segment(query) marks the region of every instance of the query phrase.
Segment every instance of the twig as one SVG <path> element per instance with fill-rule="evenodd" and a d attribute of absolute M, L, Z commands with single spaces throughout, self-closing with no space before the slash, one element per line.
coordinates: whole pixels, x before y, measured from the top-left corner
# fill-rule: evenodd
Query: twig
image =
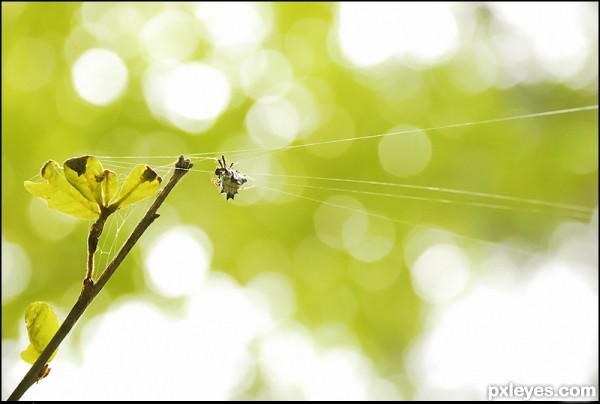
<path fill-rule="evenodd" d="M 181 155 L 175 166 L 175 170 L 165 187 L 160 191 L 152 205 L 130 235 L 117 254 L 108 265 L 96 283 L 89 282 L 87 275 L 82 289 L 77 301 L 54 336 L 19 384 L 8 398 L 9 401 L 19 400 L 22 396 L 36 381 L 40 372 L 50 357 L 69 333 L 77 321 L 83 314 L 88 306 L 108 281 L 144 232 L 159 216 L 156 212 L 171 191 L 181 178 L 192 168 L 193 164 Z"/>

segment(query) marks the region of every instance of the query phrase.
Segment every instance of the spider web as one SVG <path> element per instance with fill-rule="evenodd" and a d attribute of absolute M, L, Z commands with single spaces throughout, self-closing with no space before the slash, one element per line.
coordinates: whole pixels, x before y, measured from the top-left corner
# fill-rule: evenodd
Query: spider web
<path fill-rule="evenodd" d="M 310 201 L 316 204 L 327 205 L 344 211 L 349 207 L 326 201 L 331 194 L 342 194 L 363 199 L 395 201 L 408 201 L 427 205 L 429 209 L 439 209 L 453 206 L 472 209 L 478 212 L 497 211 L 518 214 L 522 217 L 529 215 L 587 222 L 591 219 L 595 211 L 594 207 L 535 198 L 471 190 L 442 187 L 435 185 L 418 185 L 407 183 L 345 177 L 303 175 L 287 172 L 275 158 L 276 154 L 335 143 L 372 140 L 411 133 L 415 130 L 404 130 L 358 137 L 350 137 L 326 141 L 263 149 L 248 149 L 195 153 L 189 155 L 195 165 L 190 175 L 204 177 L 207 184 L 221 155 L 225 155 L 229 162 L 234 162 L 234 168 L 249 177 L 249 182 L 240 189 L 240 197 L 235 200 L 236 204 L 249 205 L 267 202 L 301 200 Z M 533 119 L 543 119 L 551 116 L 580 113 L 598 109 L 597 105 L 587 106 L 459 123 L 448 124 L 419 130 L 431 132 L 441 130 Z M 101 156 L 102 160 L 128 170 L 137 160 L 171 162 L 153 167 L 159 172 L 167 171 L 178 156 Z M 367 206 L 364 212 L 372 217 L 410 227 L 427 229 L 436 227 L 381 213 Z M 457 234 L 458 238 L 485 243 L 489 241 L 468 235 Z"/>

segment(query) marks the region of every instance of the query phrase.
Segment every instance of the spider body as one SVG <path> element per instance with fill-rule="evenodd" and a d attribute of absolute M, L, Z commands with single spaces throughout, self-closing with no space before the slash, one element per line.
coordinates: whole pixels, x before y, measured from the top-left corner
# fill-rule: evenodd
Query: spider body
<path fill-rule="evenodd" d="M 222 155 L 221 159 L 217 159 L 219 166 L 215 171 L 216 178 L 213 179 L 213 183 L 222 189 L 220 193 L 226 193 L 226 200 L 234 199 L 234 195 L 237 194 L 241 186 L 248 181 L 247 176 L 236 170 L 232 169 L 234 163 L 231 163 L 228 168 L 224 155 Z"/>

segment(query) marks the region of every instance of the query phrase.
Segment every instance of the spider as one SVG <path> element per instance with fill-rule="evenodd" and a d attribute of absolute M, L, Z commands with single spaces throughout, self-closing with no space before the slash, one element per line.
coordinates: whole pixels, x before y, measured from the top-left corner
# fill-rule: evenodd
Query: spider
<path fill-rule="evenodd" d="M 219 164 L 215 171 L 216 178 L 213 177 L 212 182 L 220 188 L 222 193 L 226 193 L 226 200 L 234 199 L 234 195 L 237 194 L 241 186 L 248 181 L 248 177 L 244 174 L 236 170 L 231 169 L 235 163 L 230 163 L 228 168 L 224 155 L 222 155 L 220 159 L 216 159 Z"/>

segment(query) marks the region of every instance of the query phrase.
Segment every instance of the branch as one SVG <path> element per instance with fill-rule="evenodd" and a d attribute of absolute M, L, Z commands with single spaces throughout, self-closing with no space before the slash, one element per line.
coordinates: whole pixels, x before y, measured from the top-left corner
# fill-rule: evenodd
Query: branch
<path fill-rule="evenodd" d="M 36 361 L 13 392 L 8 398 L 9 401 L 19 400 L 22 396 L 38 379 L 40 372 L 52 354 L 58 347 L 74 326 L 77 321 L 83 314 L 88 306 L 108 281 L 142 235 L 158 216 L 156 212 L 173 188 L 186 173 L 192 168 L 193 164 L 181 155 L 175 166 L 175 170 L 165 187 L 160 191 L 152 205 L 130 235 L 114 258 L 108 265 L 95 284 L 86 278 L 81 292 L 75 304 L 57 332 Z"/>

